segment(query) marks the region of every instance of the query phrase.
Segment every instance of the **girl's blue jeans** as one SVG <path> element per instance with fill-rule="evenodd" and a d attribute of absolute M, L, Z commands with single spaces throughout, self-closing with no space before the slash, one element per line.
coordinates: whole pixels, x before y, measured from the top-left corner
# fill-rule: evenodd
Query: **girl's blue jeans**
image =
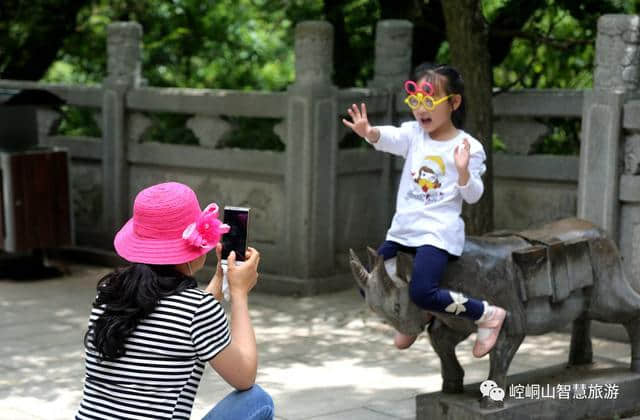
<path fill-rule="evenodd" d="M 271 396 L 263 390 L 258 384 L 249 389 L 244 391 L 234 391 L 229 394 L 219 402 L 204 416 L 202 420 L 272 420 L 274 416 L 274 405 Z"/>
<path fill-rule="evenodd" d="M 378 248 L 378 254 L 383 256 L 385 261 L 396 256 L 398 251 L 400 251 L 414 255 L 414 264 L 409 288 L 410 298 L 415 304 L 424 309 L 430 311 L 452 313 L 456 306 L 463 305 L 465 311 L 460 311 L 459 307 L 455 312 L 460 316 L 474 320 L 478 320 L 484 312 L 484 306 L 482 301 L 464 295 L 467 300 L 462 304 L 450 306 L 454 301 L 449 290 L 440 288 L 440 283 L 449 260 L 454 260 L 458 258 L 439 248 L 429 245 L 425 245 L 414 248 L 405 246 L 392 241 L 386 241 Z"/>

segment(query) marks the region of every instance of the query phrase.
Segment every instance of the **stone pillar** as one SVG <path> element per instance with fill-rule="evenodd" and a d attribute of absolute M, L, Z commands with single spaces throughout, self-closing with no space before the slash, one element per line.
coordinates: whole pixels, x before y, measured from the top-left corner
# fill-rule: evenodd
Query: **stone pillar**
<path fill-rule="evenodd" d="M 395 93 L 397 91 L 404 92 L 403 87 L 404 81 L 408 78 L 411 71 L 412 39 L 413 24 L 409 21 L 405 20 L 383 20 L 378 22 L 376 28 L 374 77 L 369 85 L 372 87 L 380 87 L 392 89 Z"/>
<path fill-rule="evenodd" d="M 368 85 L 372 88 L 381 88 L 386 89 L 388 93 L 387 108 L 383 119 L 377 124 L 398 124 L 396 109 L 396 99 L 398 95 L 404 97 L 404 82 L 408 79 L 411 72 L 412 41 L 413 25 L 409 20 L 382 20 L 377 23 L 376 30 L 374 76 Z M 397 186 L 393 175 L 393 161 L 399 158 L 384 152 L 382 159 L 382 170 L 380 186 L 380 197 L 378 201 L 383 207 L 384 220 L 375 222 L 381 222 L 388 226 L 394 213 L 395 207 L 395 193 Z"/>
<path fill-rule="evenodd" d="M 599 19 L 594 77 L 594 89 L 585 96 L 583 119 L 578 202 L 578 216 L 592 220 L 603 226 L 617 242 L 623 257 L 625 272 L 635 290 L 640 292 L 640 207 L 640 101 L 634 100 L 640 96 L 640 17 L 629 15 L 605 15 Z"/>
<path fill-rule="evenodd" d="M 141 50 L 142 26 L 135 22 L 119 22 L 108 25 L 107 50 L 108 55 L 107 76 L 103 83 L 104 94 L 102 103 L 103 135 L 103 216 L 107 233 L 114 233 L 128 218 L 130 205 L 129 200 L 129 173 L 127 153 L 126 112 L 126 95 L 127 91 L 140 85 L 141 77 Z"/>
<path fill-rule="evenodd" d="M 637 93 L 640 87 L 639 59 L 640 27 L 640 15 L 603 15 L 598 22 L 598 33 L 596 43 L 596 57 L 594 77 L 594 88 L 619 91 L 630 93 Z"/>
<path fill-rule="evenodd" d="M 598 20 L 598 29 L 593 90 L 585 94 L 583 113 L 578 194 L 578 216 L 592 221 L 603 227 L 613 238 L 618 239 L 620 203 L 619 198 L 620 168 L 622 140 L 621 120 L 624 101 L 638 88 L 638 16 L 606 15 Z"/>
<path fill-rule="evenodd" d="M 286 233 L 288 260 L 287 272 L 300 293 L 307 294 L 325 291 L 332 287 L 326 279 L 335 274 L 334 215 L 335 211 L 337 150 L 338 146 L 337 126 L 338 122 L 337 91 L 331 81 L 333 66 L 333 27 L 325 21 L 305 21 L 296 25 L 295 36 L 296 81 L 288 88 L 287 133 L 287 153 L 285 219 L 281 222 L 287 224 Z"/>
<path fill-rule="evenodd" d="M 620 233 L 620 239 L 619 243 L 625 266 L 626 271 L 635 290 L 640 293 L 640 100 L 636 99 L 627 102 L 623 108 L 624 158 L 624 166 L 623 173 L 620 179 L 620 194 L 621 208 L 619 229 Z M 640 61 L 640 32 L 636 25 L 635 38 L 636 42 L 634 47 L 635 57 L 629 61 L 635 64 L 635 73 L 637 77 Z M 640 93 L 636 78 L 636 88 L 632 96 L 639 97 Z M 640 18 L 636 17 L 636 24 Z"/>

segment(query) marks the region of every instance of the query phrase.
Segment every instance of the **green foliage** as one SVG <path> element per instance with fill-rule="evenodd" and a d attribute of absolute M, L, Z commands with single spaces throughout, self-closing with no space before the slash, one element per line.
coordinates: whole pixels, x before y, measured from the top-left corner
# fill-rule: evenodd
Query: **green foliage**
<path fill-rule="evenodd" d="M 74 32 L 78 10 L 90 4 L 91 0 L 67 0 L 63 2 L 54 0 L 2 0 L 0 4 L 0 78 L 27 80 L 39 80 L 47 70 L 56 56 L 64 40 Z"/>
<path fill-rule="evenodd" d="M 249 90 L 283 90 L 293 79 L 293 21 L 286 15 L 290 9 L 300 15 L 294 3 L 288 9 L 286 1 L 246 0 L 186 0 L 164 1 L 154 0 L 126 1 L 101 0 L 81 10 L 76 34 L 67 40 L 57 62 L 50 69 L 44 80 L 80 83 L 98 83 L 106 76 L 106 29 L 108 24 L 120 20 L 136 20 L 143 26 L 143 75 L 150 85 L 204 88 L 223 88 Z"/>
<path fill-rule="evenodd" d="M 505 6 L 508 2 L 508 0 L 481 0 L 482 5 L 483 13 L 487 21 L 491 22 L 497 15 L 501 8 Z"/>
<path fill-rule="evenodd" d="M 578 89 L 591 88 L 593 81 L 593 66 L 595 55 L 595 40 L 597 33 L 597 19 L 605 13 L 636 13 L 639 4 L 638 0 L 544 0 L 544 6 L 537 9 L 521 29 L 513 34 L 514 40 L 509 54 L 500 65 L 494 67 L 494 86 L 504 89 L 533 88 L 555 88 Z M 510 0 L 482 0 L 485 16 L 490 23 L 497 13 Z"/>
<path fill-rule="evenodd" d="M 259 150 L 267 150 L 284 151 L 284 145 L 273 131 L 274 126 L 281 119 L 263 118 L 250 118 L 221 116 L 222 119 L 230 123 L 232 127 L 230 131 L 221 138 L 215 148 L 247 148 Z M 190 129 L 185 126 L 190 115 L 165 113 L 147 113 L 146 115 L 151 121 L 151 126 L 141 137 L 141 142 L 155 142 L 188 145 L 199 145 L 198 139 Z"/>
<path fill-rule="evenodd" d="M 597 18 L 603 13 L 616 11 L 630 13 L 634 7 L 634 0 L 618 0 L 597 2 L 562 0 L 545 0 L 545 7 L 539 8 L 514 38 L 510 52 L 500 65 L 493 68 L 494 86 L 503 90 L 527 88 L 547 89 L 552 88 L 575 89 L 587 89 L 593 86 L 593 65 L 595 57 L 595 38 L 597 34 Z M 559 154 L 570 154 L 577 155 L 579 151 L 580 120 L 555 118 L 542 121 L 549 127 L 550 133 L 538 145 L 534 153 Z M 490 22 L 500 8 L 506 4 L 508 0 L 483 0 L 485 17 Z M 498 150 L 494 141 L 494 151 Z"/>
<path fill-rule="evenodd" d="M 333 22 L 332 16 L 326 16 L 328 20 L 334 24 L 336 41 L 334 45 L 334 62 L 339 64 L 335 66 L 333 81 L 339 87 L 365 87 L 367 82 L 373 78 L 374 64 L 374 30 L 380 14 L 377 3 L 369 0 L 352 0 L 344 3 L 342 7 L 335 7 L 343 12 L 345 18 L 340 22 Z M 338 25 L 343 25 L 343 30 L 339 29 Z"/>
<path fill-rule="evenodd" d="M 538 10 L 522 30 L 523 35 L 514 40 L 510 53 L 500 66 L 494 68 L 494 85 L 500 88 L 559 88 L 578 89 L 591 87 L 593 80 L 593 66 L 595 50 L 595 37 L 596 33 L 595 20 L 580 22 L 553 0 L 547 0 L 547 7 Z"/>
<path fill-rule="evenodd" d="M 334 23 L 337 38 L 334 82 L 339 86 L 364 86 L 373 75 L 375 24 L 381 13 L 379 1 L 359 0 L 336 1 L 322 0 L 94 0 L 79 11 L 75 35 L 67 38 L 44 80 L 53 82 L 99 84 L 106 75 L 106 28 L 109 23 L 120 20 L 136 20 L 143 26 L 143 76 L 149 85 L 182 87 L 277 91 L 285 89 L 294 79 L 294 28 L 296 23 L 309 19 L 328 19 Z M 507 35 L 513 38 L 509 55 L 493 70 L 494 84 L 501 89 L 540 88 L 586 89 L 592 87 L 597 17 L 604 13 L 638 13 L 638 0 L 542 0 L 543 6 L 538 8 L 520 29 Z M 282 144 L 272 132 L 273 121 L 260 122 L 256 119 L 233 119 L 234 134 L 221 143 L 229 147 L 271 147 L 281 151 Z M 166 141 L 184 144 L 196 144 L 197 140 L 183 124 L 188 116 L 152 115 L 154 123 L 145 140 Z M 555 119 L 550 121 L 552 133 L 542 144 L 539 151 L 546 153 L 577 153 L 579 125 Z M 486 19 L 489 23 L 516 0 L 481 0 Z M 95 127 L 77 130 L 72 126 L 93 119 L 71 115 L 63 127 L 68 132 L 95 132 Z M 422 16 L 416 3 L 404 2 L 414 13 L 413 20 L 441 20 L 442 16 Z M 445 41 L 440 44 L 436 59 L 440 62 L 449 62 L 449 44 Z M 360 147 L 361 140 L 346 136 L 341 142 L 341 147 Z M 27 30 L 16 23 L 11 31 L 25 35 Z M 500 150 L 500 143 L 494 141 L 494 149 Z"/>
<path fill-rule="evenodd" d="M 441 63 L 449 63 L 450 61 L 450 46 L 448 42 L 449 41 L 443 41 L 440 46 L 438 50 L 436 58 L 436 62 Z"/>
<path fill-rule="evenodd" d="M 99 85 L 106 76 L 106 33 L 107 25 L 112 21 L 105 15 L 100 13 L 104 8 L 97 5 L 93 7 L 88 7 L 81 9 L 77 20 L 78 24 L 75 34 L 66 39 L 56 61 L 50 67 L 43 80 L 49 82 L 56 82 L 74 84 Z"/>
<path fill-rule="evenodd" d="M 507 148 L 505 144 L 496 133 L 493 133 L 492 138 L 492 150 L 495 152 L 506 152 Z"/>
<path fill-rule="evenodd" d="M 533 153 L 538 154 L 571 155 L 578 155 L 580 148 L 580 140 L 579 135 L 581 127 L 581 121 L 578 119 L 552 118 L 545 122 L 551 128 L 551 132 L 542 139 L 533 152 Z"/>
<path fill-rule="evenodd" d="M 95 137 L 100 138 L 102 134 L 94 118 L 95 114 L 95 110 L 91 109 L 65 105 L 61 107 L 62 118 L 58 127 L 56 134 L 72 136 L 80 136 Z"/>
<path fill-rule="evenodd" d="M 143 75 L 152 86 L 221 88 L 255 90 L 281 90 L 294 80 L 293 31 L 296 23 L 306 19 L 325 19 L 324 0 L 95 0 L 79 11 L 75 35 L 67 38 L 58 58 L 50 68 L 45 81 L 91 84 L 99 84 L 106 74 L 106 28 L 109 23 L 119 20 L 136 20 L 142 24 L 144 33 Z M 515 37 L 511 53 L 494 71 L 495 86 L 506 88 L 586 88 L 591 87 L 596 18 L 604 11 L 637 12 L 638 2 L 634 0 L 573 1 L 569 0 L 545 0 L 545 6 L 538 9 Z M 337 76 L 344 67 L 353 70 L 350 86 L 364 86 L 372 76 L 374 26 L 381 12 L 378 3 L 367 0 L 350 0 L 332 5 L 330 12 L 337 10 L 342 17 L 348 45 L 350 59 L 335 62 Z M 514 0 L 482 0 L 485 15 L 489 23 L 504 6 Z M 9 23 L 11 33 L 26 36 L 26 28 L 22 22 Z M 445 62 L 449 59 L 447 42 L 441 44 L 437 59 Z M 417 16 L 422 19 L 440 19 L 434 16 Z"/>
<path fill-rule="evenodd" d="M 154 142 L 169 143 L 187 145 L 198 145 L 199 141 L 192 131 L 186 127 L 186 122 L 190 116 L 182 114 L 160 113 L 147 113 L 146 115 L 151 121 L 151 127 L 144 132 L 140 140 L 142 142 Z"/>
<path fill-rule="evenodd" d="M 172 1 L 148 0 L 100 0 L 81 10 L 76 34 L 67 39 L 57 61 L 50 68 L 44 80 L 51 82 L 98 84 L 106 77 L 106 40 L 108 24 L 120 20 L 135 20 L 143 26 L 143 55 L 142 74 L 148 85 L 165 87 L 220 88 L 228 89 L 277 91 L 285 89 L 294 80 L 293 30 L 295 21 L 322 16 L 322 1 L 250 0 L 176 0 Z M 265 123 L 256 119 L 233 119 L 234 128 L 232 137 L 223 140 L 220 144 L 231 147 L 284 149 L 283 145 L 272 131 L 273 121 Z M 196 145 L 199 141 L 184 124 L 190 116 L 164 113 L 149 114 L 153 125 L 144 135 L 142 140 Z M 80 127 L 73 129 L 68 124 L 63 127 L 68 134 L 83 131 Z"/>
<path fill-rule="evenodd" d="M 284 144 L 274 132 L 273 128 L 275 124 L 281 121 L 280 119 L 260 118 L 225 117 L 225 119 L 232 124 L 232 130 L 223 136 L 220 140 L 216 148 L 246 148 L 249 144 L 251 149 L 283 151 L 285 149 Z"/>

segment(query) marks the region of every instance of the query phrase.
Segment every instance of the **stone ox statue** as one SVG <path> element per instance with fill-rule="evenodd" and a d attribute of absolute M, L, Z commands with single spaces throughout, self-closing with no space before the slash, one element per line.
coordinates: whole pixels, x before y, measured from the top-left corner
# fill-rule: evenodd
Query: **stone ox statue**
<path fill-rule="evenodd" d="M 506 390 L 506 375 L 510 364 L 525 335 L 541 335 L 573 321 L 569 358 L 569 365 L 586 364 L 592 362 L 590 320 L 622 324 L 628 332 L 632 348 L 631 371 L 640 372 L 640 296 L 630 285 L 625 276 L 617 246 L 598 227 L 588 221 L 572 218 L 557 221 L 543 226 L 539 229 L 519 232 L 494 232 L 483 236 L 467 238 L 463 254 L 458 260 L 449 264 L 440 286 L 500 305 L 509 312 L 495 346 L 490 353 L 490 379 Z M 425 312 L 409 300 L 408 286 L 412 270 L 412 256 L 400 253 L 397 260 L 397 270 L 401 281 L 391 279 L 386 273 L 382 257 L 369 247 L 369 273 L 352 250 L 350 263 L 356 281 L 365 293 L 366 302 L 373 311 L 388 321 L 401 333 L 417 335 L 426 327 Z M 462 393 L 464 372 L 455 355 L 454 347 L 477 329 L 471 320 L 444 313 L 433 312 L 434 317 L 428 328 L 431 344 L 441 360 L 443 383 L 442 392 Z"/>

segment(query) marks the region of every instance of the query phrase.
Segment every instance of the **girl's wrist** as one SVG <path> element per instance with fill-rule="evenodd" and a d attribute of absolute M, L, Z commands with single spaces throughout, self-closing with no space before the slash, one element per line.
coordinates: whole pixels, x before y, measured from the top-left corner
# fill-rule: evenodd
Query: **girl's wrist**
<path fill-rule="evenodd" d="M 470 174 L 467 167 L 458 170 L 459 174 L 458 179 L 458 185 L 462 187 L 466 186 L 466 185 L 470 179 Z"/>
<path fill-rule="evenodd" d="M 377 143 L 380 137 L 380 135 L 379 130 L 374 127 L 370 127 L 364 137 L 367 142 L 372 143 Z"/>

